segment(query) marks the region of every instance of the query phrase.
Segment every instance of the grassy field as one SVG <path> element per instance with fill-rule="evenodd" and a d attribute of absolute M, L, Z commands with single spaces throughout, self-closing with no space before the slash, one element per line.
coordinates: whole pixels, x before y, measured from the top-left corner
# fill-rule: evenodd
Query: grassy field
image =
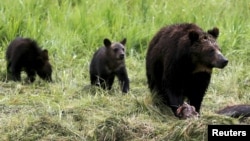
<path fill-rule="evenodd" d="M 164 1 L 150 0 L 59 0 L 3 0 L 0 5 L 0 61 L 1 65 L 0 72 L 0 126 L 0 140 L 5 141 L 61 140 L 102 141 L 166 141 L 200 141 L 207 140 L 207 124 L 250 124 L 250 120 L 241 121 L 220 115 L 215 114 L 215 111 L 228 105 L 250 103 L 250 17 L 250 2 L 246 0 L 198 0 L 183 0 L 179 1 L 173 0 Z M 201 108 L 201 117 L 197 119 L 180 120 L 174 117 L 168 108 L 161 111 L 152 104 L 152 97 L 147 86 L 145 71 L 145 56 L 149 42 L 156 32 L 163 26 L 182 22 L 192 22 L 197 24 L 205 30 L 210 29 L 215 26 L 220 29 L 220 35 L 218 41 L 223 53 L 229 60 L 228 66 L 222 70 L 214 69 L 212 79 Z M 6 81 L 6 69 L 5 52 L 9 42 L 18 36 L 34 38 L 44 48 L 48 49 L 51 62 L 53 66 L 53 83 L 47 83 L 37 78 L 33 84 L 28 84 L 21 82 Z M 130 80 L 131 91 L 126 95 L 122 95 L 116 80 L 111 92 L 90 86 L 89 73 L 89 65 L 93 52 L 103 44 L 103 39 L 108 38 L 114 41 L 119 41 L 125 37 L 127 38 L 127 55 L 126 62 Z M 22 74 L 23 79 L 26 74 Z"/>

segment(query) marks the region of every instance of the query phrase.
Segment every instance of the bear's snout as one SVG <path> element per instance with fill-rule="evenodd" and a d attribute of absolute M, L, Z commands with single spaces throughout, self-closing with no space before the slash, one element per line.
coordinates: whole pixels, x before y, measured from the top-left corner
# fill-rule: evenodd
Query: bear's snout
<path fill-rule="evenodd" d="M 222 68 L 223 68 L 228 64 L 228 60 L 225 58 L 223 59 L 221 65 L 222 63 Z"/>
<path fill-rule="evenodd" d="M 223 69 L 228 63 L 227 57 L 226 59 L 224 56 L 220 55 L 218 60 L 215 62 L 214 67 L 221 69 Z"/>
<path fill-rule="evenodd" d="M 125 58 L 125 54 L 120 54 L 119 57 L 120 60 L 123 60 Z"/>
<path fill-rule="evenodd" d="M 221 68 L 221 69 L 225 67 L 228 63 L 228 59 L 226 58 L 221 54 L 220 53 L 219 58 L 215 66 L 216 67 Z"/>

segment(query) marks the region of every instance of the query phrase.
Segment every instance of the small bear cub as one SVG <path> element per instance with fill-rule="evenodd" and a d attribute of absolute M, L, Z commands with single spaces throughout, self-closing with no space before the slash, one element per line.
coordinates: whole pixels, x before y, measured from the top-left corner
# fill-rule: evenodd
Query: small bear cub
<path fill-rule="evenodd" d="M 11 76 L 12 81 L 21 81 L 21 71 L 25 71 L 27 75 L 27 80 L 31 83 L 35 81 L 35 77 L 37 73 L 39 75 L 38 76 L 44 80 L 48 81 L 52 81 L 52 76 L 51 78 L 52 72 L 52 67 L 49 61 L 48 53 L 47 49 L 42 50 L 35 41 L 29 38 L 23 38 L 19 37 L 15 39 L 14 39 L 9 45 L 6 52 L 7 68 L 8 77 Z"/>
<path fill-rule="evenodd" d="M 115 77 L 116 76 L 117 76 L 120 83 L 120 87 L 121 87 L 123 93 L 127 93 L 129 90 L 129 80 L 126 68 L 125 61 L 125 50 L 126 38 L 119 42 L 115 42 L 113 43 L 108 39 L 107 38 L 103 40 L 104 44 L 104 45 L 95 52 L 91 61 L 90 68 L 90 75 L 91 85 L 94 85 L 102 87 L 104 89 L 108 89 L 109 91 L 112 87 Z"/>

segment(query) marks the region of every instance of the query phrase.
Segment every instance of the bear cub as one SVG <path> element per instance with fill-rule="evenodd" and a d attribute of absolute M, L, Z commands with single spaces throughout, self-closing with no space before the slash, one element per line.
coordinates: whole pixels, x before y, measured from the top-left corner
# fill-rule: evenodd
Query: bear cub
<path fill-rule="evenodd" d="M 120 87 L 121 87 L 123 93 L 127 93 L 129 90 L 129 80 L 126 68 L 125 61 L 125 49 L 126 39 L 125 37 L 122 41 L 113 43 L 108 39 L 104 39 L 103 41 L 104 45 L 95 52 L 91 61 L 90 68 L 90 75 L 91 85 L 94 85 L 102 87 L 104 89 L 108 89 L 109 91 L 112 87 L 115 77 L 116 76 L 117 76 L 120 83 Z"/>
<path fill-rule="evenodd" d="M 52 81 L 52 76 L 51 78 L 52 72 L 52 67 L 49 61 L 48 52 L 48 50 L 44 49 L 43 51 L 38 45 L 35 40 L 33 40 L 29 38 L 24 38 L 18 37 L 11 42 L 7 48 L 6 54 L 7 66 L 7 70 L 8 76 L 11 76 L 11 79 L 15 81 L 21 81 L 21 71 L 25 71 L 27 75 L 27 80 L 31 83 L 35 81 L 35 77 L 37 73 L 39 75 L 38 76 L 44 80 L 48 81 Z"/>

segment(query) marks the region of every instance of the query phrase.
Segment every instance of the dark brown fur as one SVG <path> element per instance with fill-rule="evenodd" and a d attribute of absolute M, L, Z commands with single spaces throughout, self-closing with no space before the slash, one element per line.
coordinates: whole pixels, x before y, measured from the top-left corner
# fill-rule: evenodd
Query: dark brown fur
<path fill-rule="evenodd" d="M 228 106 L 222 109 L 221 109 L 215 113 L 217 113 L 223 115 L 224 115 L 236 118 L 249 117 L 250 117 L 250 105 L 245 104 L 242 104 L 238 105 Z"/>
<path fill-rule="evenodd" d="M 154 93 L 159 96 L 160 96 L 164 103 L 172 108 L 172 110 L 177 117 L 176 111 L 179 106 L 183 104 L 185 97 L 187 98 L 190 105 L 194 106 L 198 113 L 200 112 L 200 107 L 204 96 L 209 84 L 213 68 L 223 68 L 227 65 L 228 61 L 220 52 L 220 49 L 216 42 L 216 40 L 219 35 L 219 29 L 215 27 L 212 29 L 206 32 L 196 25 L 191 23 L 185 23 L 181 24 L 176 24 L 164 27 L 159 30 L 150 42 L 148 50 L 146 56 L 146 73 L 149 87 L 152 93 Z"/>
<path fill-rule="evenodd" d="M 6 52 L 7 68 L 8 76 L 11 76 L 12 80 L 17 81 L 21 81 L 21 74 L 20 74 L 23 70 L 27 73 L 28 79 L 28 81 L 33 82 L 35 81 L 35 78 L 36 74 L 43 79 L 48 81 L 52 81 L 51 75 L 52 73 L 52 67 L 50 63 L 49 64 L 48 50 L 44 49 L 43 51 L 37 44 L 36 41 L 33 40 L 29 38 L 17 38 L 11 42 L 8 47 Z"/>
<path fill-rule="evenodd" d="M 120 42 L 110 43 L 112 42 L 108 39 L 104 39 L 104 46 L 100 48 L 95 52 L 91 61 L 90 68 L 90 76 L 91 84 L 94 85 L 100 86 L 104 89 L 106 89 L 110 90 L 113 84 L 116 75 L 118 77 L 122 91 L 122 92 L 127 93 L 129 90 L 129 80 L 125 64 L 125 50 L 126 38 Z"/>

